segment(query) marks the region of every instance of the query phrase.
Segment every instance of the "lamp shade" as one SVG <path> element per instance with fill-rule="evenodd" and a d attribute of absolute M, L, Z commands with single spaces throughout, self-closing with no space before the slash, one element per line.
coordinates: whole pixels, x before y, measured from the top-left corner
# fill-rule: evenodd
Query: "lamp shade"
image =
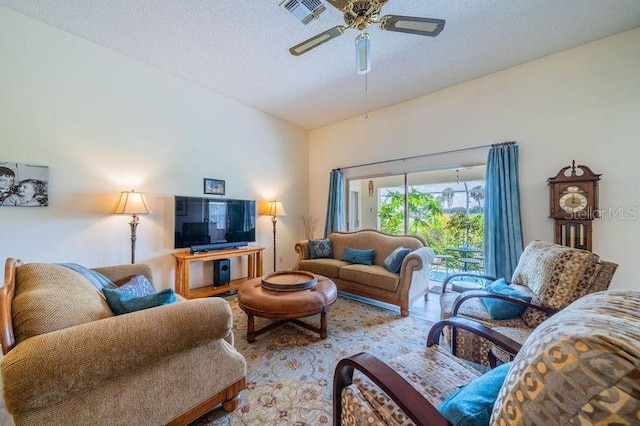
<path fill-rule="evenodd" d="M 147 201 L 144 193 L 131 190 L 131 191 L 120 192 L 120 197 L 113 211 L 114 214 L 128 214 L 133 215 L 146 214 L 150 214 Z"/>
<path fill-rule="evenodd" d="M 266 202 L 264 206 L 263 213 L 265 215 L 274 216 L 272 217 L 281 216 L 287 216 L 281 201 L 271 200 Z"/>

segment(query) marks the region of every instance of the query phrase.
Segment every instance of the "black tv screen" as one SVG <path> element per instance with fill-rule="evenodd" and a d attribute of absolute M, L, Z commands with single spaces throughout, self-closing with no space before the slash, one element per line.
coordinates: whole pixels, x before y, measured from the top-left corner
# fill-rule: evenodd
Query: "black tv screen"
<path fill-rule="evenodd" d="M 194 251 L 202 251 L 243 246 L 250 242 L 255 242 L 255 233 L 256 213 L 254 200 L 241 200 L 199 197 L 175 196 L 175 248 L 190 248 Z"/>

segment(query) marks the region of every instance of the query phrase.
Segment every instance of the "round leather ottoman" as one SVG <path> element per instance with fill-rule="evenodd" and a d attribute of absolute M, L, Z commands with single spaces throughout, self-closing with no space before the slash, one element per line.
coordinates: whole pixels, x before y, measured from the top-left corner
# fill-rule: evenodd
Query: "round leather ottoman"
<path fill-rule="evenodd" d="M 257 336 L 287 322 L 292 323 L 318 333 L 323 340 L 327 337 L 327 320 L 326 316 L 329 308 L 336 301 L 337 291 L 335 283 L 324 276 L 316 275 L 317 283 L 312 289 L 293 291 L 278 291 L 268 290 L 262 287 L 262 278 L 251 279 L 242 284 L 238 291 L 239 306 L 247 315 L 247 342 L 254 342 Z M 270 324 L 258 330 L 255 330 L 254 316 L 281 320 Z M 321 313 L 321 322 L 320 327 L 316 327 L 297 319 Z"/>

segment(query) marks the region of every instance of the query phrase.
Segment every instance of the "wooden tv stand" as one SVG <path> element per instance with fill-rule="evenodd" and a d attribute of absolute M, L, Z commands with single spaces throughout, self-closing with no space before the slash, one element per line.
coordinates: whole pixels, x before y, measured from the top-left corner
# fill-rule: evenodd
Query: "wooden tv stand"
<path fill-rule="evenodd" d="M 175 284 L 175 291 L 186 299 L 190 299 L 206 297 L 238 289 L 243 282 L 263 275 L 263 252 L 265 248 L 260 246 L 248 246 L 234 249 L 217 250 L 192 254 L 188 252 L 180 252 L 172 254 L 176 259 Z M 247 277 L 231 280 L 229 284 L 219 286 L 207 285 L 195 288 L 190 288 L 190 268 L 192 262 L 203 262 L 229 258 L 241 257 L 246 255 L 248 259 Z"/>

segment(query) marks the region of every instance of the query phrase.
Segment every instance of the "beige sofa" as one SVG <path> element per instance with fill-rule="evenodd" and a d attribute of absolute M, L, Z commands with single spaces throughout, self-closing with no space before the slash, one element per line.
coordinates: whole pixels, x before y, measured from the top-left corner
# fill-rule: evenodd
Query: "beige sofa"
<path fill-rule="evenodd" d="M 4 287 L 0 291 L 0 320 L 3 354 L 1 367 L 5 405 L 17 425 L 143 425 L 185 424 L 221 404 L 225 412 L 237 408 L 239 392 L 245 388 L 246 361 L 233 347 L 232 314 L 228 303 L 220 297 L 178 302 L 118 316 L 114 316 L 106 302 L 88 279 L 79 273 L 59 265 L 40 263 L 23 264 L 10 258 L 6 263 Z M 135 274 L 142 274 L 152 280 L 149 266 L 137 264 L 95 269 L 120 286 Z"/>
<path fill-rule="evenodd" d="M 338 290 L 400 306 L 401 315 L 405 316 L 409 315 L 409 306 L 420 297 L 428 298 L 429 272 L 434 255 L 432 250 L 424 246 L 424 242 L 420 237 L 404 235 L 400 236 L 387 234 L 374 230 L 364 230 L 350 233 L 344 232 L 334 232 L 329 235 L 334 258 L 311 259 L 308 240 L 297 242 L 295 246 L 298 258 L 294 268 L 326 276 L 336 283 Z M 375 249 L 373 265 L 353 264 L 340 260 L 346 247 L 358 249 Z M 383 266 L 383 262 L 392 251 L 400 245 L 413 251 L 404 258 L 399 274 L 390 272 Z"/>

